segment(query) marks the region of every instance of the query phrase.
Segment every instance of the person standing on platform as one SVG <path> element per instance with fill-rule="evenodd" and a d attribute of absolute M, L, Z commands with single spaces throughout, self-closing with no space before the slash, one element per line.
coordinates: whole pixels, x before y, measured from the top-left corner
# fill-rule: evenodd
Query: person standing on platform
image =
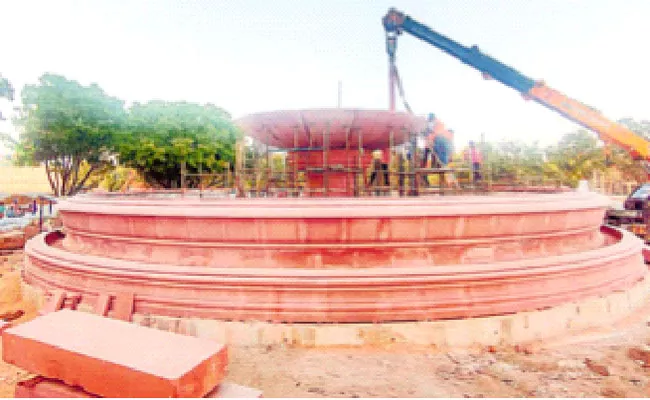
<path fill-rule="evenodd" d="M 378 150 L 374 152 L 373 157 L 372 170 L 370 178 L 370 185 L 376 187 L 381 185 L 382 178 L 383 176 L 383 183 L 384 187 L 389 187 L 388 172 L 388 161 L 390 158 L 390 154 L 388 149 L 384 150 Z M 379 190 L 376 191 L 379 193 Z"/>
<path fill-rule="evenodd" d="M 389 185 L 389 167 L 391 159 L 391 149 L 382 149 L 381 152 L 381 169 L 383 177 L 384 185 L 384 189 L 388 191 Z"/>
<path fill-rule="evenodd" d="M 479 149 L 475 145 L 474 141 L 469 141 L 469 147 L 465 155 L 466 160 L 470 162 L 471 164 L 474 182 L 478 182 L 481 181 L 482 177 L 480 170 L 481 170 L 482 159 L 482 155 Z"/>

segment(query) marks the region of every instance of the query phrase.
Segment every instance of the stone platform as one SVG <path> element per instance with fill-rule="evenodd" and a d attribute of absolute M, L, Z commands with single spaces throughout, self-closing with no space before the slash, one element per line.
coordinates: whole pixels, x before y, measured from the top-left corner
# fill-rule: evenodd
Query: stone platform
<path fill-rule="evenodd" d="M 557 339 L 597 328 L 612 326 L 647 309 L 650 298 L 650 275 L 646 277 L 626 290 L 616 291 L 604 296 L 595 296 L 545 309 L 496 316 L 460 319 L 370 324 L 366 323 L 324 324 L 278 324 L 263 322 L 222 321 L 196 318 L 178 318 L 140 314 L 134 314 L 134 323 L 153 328 L 196 336 L 231 345 L 252 346 L 284 345 L 311 348 L 347 346 L 388 346 L 404 344 L 435 347 L 440 349 L 480 346 L 518 345 Z M 647 318 L 645 313 L 640 318 Z"/>
<path fill-rule="evenodd" d="M 82 304 L 96 304 L 100 296 L 115 293 L 134 293 L 134 313 L 173 317 L 285 323 L 359 323 L 436 320 L 489 316 L 538 310 L 629 289 L 645 276 L 646 270 L 641 253 L 642 243 L 631 234 L 599 225 L 609 200 L 593 193 L 561 193 L 395 199 L 391 198 L 281 199 L 200 199 L 165 197 L 135 198 L 104 196 L 78 196 L 60 204 L 60 211 L 67 235 L 53 234 L 38 236 L 26 245 L 25 281 L 43 289 L 77 293 Z"/>

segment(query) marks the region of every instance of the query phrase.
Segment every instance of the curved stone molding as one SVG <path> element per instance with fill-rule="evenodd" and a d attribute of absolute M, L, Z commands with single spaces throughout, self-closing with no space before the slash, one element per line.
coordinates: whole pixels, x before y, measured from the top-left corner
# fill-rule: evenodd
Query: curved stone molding
<path fill-rule="evenodd" d="M 642 321 L 647 314 L 650 282 L 647 276 L 625 291 L 615 291 L 603 296 L 594 296 L 540 310 L 474 318 L 408 322 L 325 324 L 306 323 L 290 324 L 277 324 L 254 321 L 228 321 L 209 319 L 168 317 L 145 314 L 134 314 L 134 323 L 153 328 L 200 337 L 231 345 L 250 346 L 289 345 L 305 347 L 356 346 L 380 346 L 400 344 L 434 346 L 439 349 L 464 347 L 533 344 L 540 340 L 549 341 L 561 340 L 568 335 L 578 335 L 585 333 L 591 337 L 595 332 L 614 333 L 631 320 Z"/>
<path fill-rule="evenodd" d="M 63 246 L 72 252 L 115 258 L 172 264 L 237 268 L 250 267 L 281 268 L 370 268 L 389 265 L 396 267 L 425 266 L 514 260 L 573 253 L 597 248 L 605 244 L 599 229 L 607 199 L 595 194 L 562 193 L 558 194 L 471 196 L 397 199 L 393 198 L 279 199 L 238 199 L 132 198 L 105 196 L 78 196 L 61 203 L 59 208 L 67 233 Z"/>
<path fill-rule="evenodd" d="M 135 312 L 169 316 L 281 322 L 367 322 L 428 320 L 485 316 L 541 309 L 591 296 L 604 295 L 616 290 L 625 290 L 643 278 L 646 272 L 641 253 L 642 243 L 630 233 L 604 227 L 603 232 L 608 244 L 598 248 L 565 255 L 550 256 L 526 260 L 456 265 L 418 266 L 398 268 L 384 267 L 353 269 L 250 268 L 219 268 L 147 263 L 76 254 L 62 248 L 56 242 L 56 234 L 41 235 L 27 243 L 25 275 L 27 282 L 48 289 L 58 288 L 82 294 L 83 302 L 92 303 L 100 292 L 135 292 Z"/>

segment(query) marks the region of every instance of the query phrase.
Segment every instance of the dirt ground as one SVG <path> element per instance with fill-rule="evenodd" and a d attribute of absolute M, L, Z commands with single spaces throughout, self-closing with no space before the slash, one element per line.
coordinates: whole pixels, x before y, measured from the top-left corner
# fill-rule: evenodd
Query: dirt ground
<path fill-rule="evenodd" d="M 438 349 L 427 347 L 396 346 L 379 348 L 348 348 L 310 349 L 279 346 L 255 347 L 230 347 L 229 381 L 263 390 L 266 397 L 650 397 L 650 345 L 650 328 L 647 323 L 650 312 L 649 305 L 619 324 L 531 346 L 484 348 L 461 350 Z M 15 274 L 22 267 L 22 251 L 11 254 L 0 255 L 0 318 L 12 318 L 24 312 L 16 321 L 26 320 L 36 315 L 34 307 L 19 296 L 14 288 Z M 12 397 L 16 382 L 30 374 L 0 361 L 0 397 Z"/>

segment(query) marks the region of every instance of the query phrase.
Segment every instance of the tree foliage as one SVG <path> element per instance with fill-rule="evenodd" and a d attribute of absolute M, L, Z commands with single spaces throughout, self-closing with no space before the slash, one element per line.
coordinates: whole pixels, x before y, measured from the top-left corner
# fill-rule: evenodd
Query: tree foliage
<path fill-rule="evenodd" d="M 577 185 L 580 180 L 589 179 L 595 170 L 604 170 L 605 166 L 605 154 L 602 147 L 598 145 L 598 138 L 592 133 L 584 130 L 580 130 L 575 132 L 564 135 L 556 146 L 551 146 L 547 149 L 548 165 L 547 170 L 552 170 L 560 179 L 564 183 L 574 187 Z"/>
<path fill-rule="evenodd" d="M 641 163 L 633 159 L 627 151 L 614 145 L 602 145 L 595 133 L 582 130 L 563 135 L 558 144 L 542 148 L 536 143 L 529 144 L 515 141 L 509 141 L 484 144 L 484 155 L 490 170 L 492 179 L 496 181 L 522 181 L 524 177 L 530 176 L 557 181 L 569 186 L 575 187 L 580 179 L 590 179 L 595 171 L 599 171 L 611 176 L 615 176 L 622 180 L 641 182 L 646 179 L 647 174 Z M 627 118 L 618 122 L 650 141 L 650 121 L 637 121 Z"/>
<path fill-rule="evenodd" d="M 54 194 L 58 196 L 72 195 L 83 189 L 86 182 L 92 173 L 106 164 L 105 156 L 112 150 L 115 133 L 120 130 L 124 119 L 123 101 L 109 96 L 97 85 L 84 86 L 58 75 L 44 74 L 37 85 L 26 85 L 22 92 L 23 108 L 18 122 L 22 129 L 20 141 L 24 149 L 30 152 L 33 159 L 45 164 L 47 175 Z"/>
<path fill-rule="evenodd" d="M 503 142 L 491 143 L 489 142 L 484 144 L 484 157 L 490 166 L 493 179 L 504 181 L 518 181 L 523 178 L 529 176 L 538 176 L 543 173 L 544 151 L 537 142 L 530 143 L 526 143 L 519 141 L 501 141 Z"/>
<path fill-rule="evenodd" d="M 0 98 L 5 98 L 9 100 L 9 101 L 13 101 L 14 99 L 15 92 L 13 87 L 9 80 L 1 75 L 0 73 Z"/>
<path fill-rule="evenodd" d="M 633 159 L 629 152 L 615 145 L 608 145 L 606 153 L 606 163 L 608 172 L 622 180 L 629 181 L 644 182 L 647 178 L 648 173 L 641 162 Z M 650 121 L 643 120 L 641 121 L 636 121 L 630 118 L 624 118 L 618 122 L 650 142 Z"/>
<path fill-rule="evenodd" d="M 152 101 L 145 104 L 133 104 L 128 115 L 126 134 L 121 136 L 117 147 L 121 163 L 138 170 L 149 184 L 155 187 L 172 188 L 181 186 L 181 163 L 185 163 L 187 173 L 212 173 L 223 172 L 228 165 L 234 165 L 235 145 L 239 132 L 232 123 L 230 115 L 222 109 L 212 105 L 202 105 L 184 102 L 173 102 Z M 198 185 L 198 179 L 190 179 L 186 182 L 190 187 Z"/>

